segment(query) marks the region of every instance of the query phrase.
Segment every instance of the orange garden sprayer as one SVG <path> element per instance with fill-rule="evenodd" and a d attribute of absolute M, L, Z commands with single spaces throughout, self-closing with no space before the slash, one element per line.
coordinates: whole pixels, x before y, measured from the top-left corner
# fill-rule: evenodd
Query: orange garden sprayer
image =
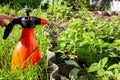
<path fill-rule="evenodd" d="M 17 67 L 25 68 L 29 65 L 33 65 L 38 62 L 40 61 L 40 53 L 37 42 L 36 41 L 34 34 L 34 30 L 35 26 L 36 25 L 40 24 L 41 25 L 47 24 L 48 22 L 47 20 L 35 17 L 33 17 L 29 15 L 31 11 L 32 10 L 26 10 L 26 12 L 27 16 L 18 17 L 18 18 L 13 20 L 13 21 L 8 24 L 4 32 L 3 39 L 6 39 L 9 35 L 12 30 L 14 25 L 19 24 L 22 26 L 22 33 L 21 37 L 18 42 L 15 48 L 14 49 L 12 57 L 11 65 L 11 69 L 15 69 Z"/>

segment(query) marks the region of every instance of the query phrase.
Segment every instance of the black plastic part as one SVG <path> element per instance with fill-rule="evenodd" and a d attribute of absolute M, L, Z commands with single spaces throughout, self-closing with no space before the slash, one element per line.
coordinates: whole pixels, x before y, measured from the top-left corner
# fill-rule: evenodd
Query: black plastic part
<path fill-rule="evenodd" d="M 30 14 L 31 10 L 27 9 L 24 11 L 26 12 L 26 16 L 30 16 Z"/>
<path fill-rule="evenodd" d="M 22 27 L 25 28 L 34 28 L 35 26 L 36 25 L 40 24 L 40 20 L 39 22 L 40 19 L 36 17 L 22 17 L 20 22 Z"/>
<path fill-rule="evenodd" d="M 12 30 L 14 25 L 17 24 L 18 24 L 19 21 L 16 19 L 15 19 L 10 23 L 8 24 L 4 32 L 3 39 L 6 39 L 9 35 Z"/>
<path fill-rule="evenodd" d="M 27 15 L 28 16 L 23 16 L 13 20 L 13 21 L 8 24 L 4 32 L 3 39 L 6 39 L 8 37 L 14 26 L 14 25 L 19 24 L 24 28 L 34 28 L 36 24 L 37 25 L 40 24 L 38 25 L 42 24 L 40 22 L 41 19 L 36 17 L 29 16 L 29 12 L 30 14 L 31 10 L 26 9 L 28 10 L 25 10 L 25 11 Z"/>

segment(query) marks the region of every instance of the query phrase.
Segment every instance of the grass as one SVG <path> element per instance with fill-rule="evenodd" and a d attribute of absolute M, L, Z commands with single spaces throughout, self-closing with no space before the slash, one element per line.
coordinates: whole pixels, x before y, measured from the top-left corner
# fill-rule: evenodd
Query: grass
<path fill-rule="evenodd" d="M 34 66 L 23 70 L 23 69 L 18 68 L 17 70 L 13 71 L 12 72 L 10 67 L 11 65 L 11 59 L 12 53 L 16 44 L 20 37 L 21 33 L 21 27 L 18 25 L 16 25 L 13 29 L 11 33 L 7 39 L 5 40 L 2 39 L 4 31 L 4 28 L 0 28 L 0 80 L 17 80 L 15 79 L 24 80 L 48 80 L 49 78 L 49 71 L 47 66 L 46 68 L 47 64 L 46 55 L 46 51 L 48 47 L 50 41 L 44 34 L 44 27 L 42 26 L 36 26 L 35 31 L 35 35 L 40 49 L 41 55 L 41 61 L 37 64 Z M 18 11 L 12 10 L 14 9 L 9 9 L 9 8 L 8 4 L 7 6 L 5 5 L 4 7 L 0 6 L 0 14 L 13 14 L 17 12 Z M 39 9 L 35 10 L 34 9 L 32 13 L 31 14 L 32 16 L 41 17 L 43 18 L 43 15 L 45 19 L 46 17 L 46 15 L 42 13 L 43 12 Z M 20 10 L 17 15 L 19 16 L 23 16 L 25 15 L 23 10 Z"/>

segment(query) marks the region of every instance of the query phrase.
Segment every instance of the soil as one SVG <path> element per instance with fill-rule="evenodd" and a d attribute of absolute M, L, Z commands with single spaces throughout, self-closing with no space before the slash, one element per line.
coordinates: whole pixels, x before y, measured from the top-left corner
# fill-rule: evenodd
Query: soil
<path fill-rule="evenodd" d="M 61 64 L 57 66 L 59 66 L 59 73 L 56 77 L 56 80 L 71 80 L 69 78 L 69 74 L 68 74 L 71 70 L 71 69 L 75 67 L 72 65 Z"/>

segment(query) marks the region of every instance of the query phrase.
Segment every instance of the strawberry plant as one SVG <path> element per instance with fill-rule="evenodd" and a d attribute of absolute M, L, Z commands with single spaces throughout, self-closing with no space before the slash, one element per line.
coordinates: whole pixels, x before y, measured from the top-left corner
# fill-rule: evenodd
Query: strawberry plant
<path fill-rule="evenodd" d="M 108 59 L 107 57 L 102 59 L 97 63 L 94 63 L 89 67 L 88 72 L 98 72 L 94 75 L 96 75 L 96 79 L 99 80 L 119 80 L 120 78 L 120 61 L 118 64 L 114 64 L 108 67 L 107 67 L 106 63 L 107 65 Z"/>
<path fill-rule="evenodd" d="M 72 80 L 77 80 L 75 79 L 80 80 L 85 80 L 83 79 L 92 80 L 119 80 L 120 78 L 120 62 L 115 64 L 113 64 L 109 66 L 108 65 L 108 57 L 104 57 L 106 58 L 100 59 L 98 63 L 96 62 L 91 64 L 89 68 L 87 68 L 84 70 L 82 69 L 76 61 L 72 60 L 65 60 L 65 63 L 69 65 L 74 65 L 74 69 L 73 67 L 69 73 L 69 78 Z M 83 73 L 84 71 L 84 75 Z"/>
<path fill-rule="evenodd" d="M 57 40 L 57 45 L 58 45 L 54 50 L 55 52 L 60 51 L 64 53 L 70 53 L 68 54 L 72 56 L 76 56 L 75 59 L 79 62 L 84 64 L 89 65 L 92 63 L 97 61 L 104 57 L 113 55 L 117 55 L 117 57 L 120 58 L 119 53 L 117 53 L 119 44 L 118 42 L 116 44 L 116 40 L 119 41 L 120 37 L 119 36 L 120 33 L 119 28 L 119 21 L 111 21 L 111 22 L 104 20 L 100 19 L 100 20 L 93 17 L 92 14 L 88 13 L 84 13 L 84 15 L 82 14 L 80 14 L 78 19 L 73 18 L 69 21 L 68 25 L 71 26 L 66 30 L 61 33 L 59 38 Z M 118 59 L 116 60 L 119 61 Z"/>

